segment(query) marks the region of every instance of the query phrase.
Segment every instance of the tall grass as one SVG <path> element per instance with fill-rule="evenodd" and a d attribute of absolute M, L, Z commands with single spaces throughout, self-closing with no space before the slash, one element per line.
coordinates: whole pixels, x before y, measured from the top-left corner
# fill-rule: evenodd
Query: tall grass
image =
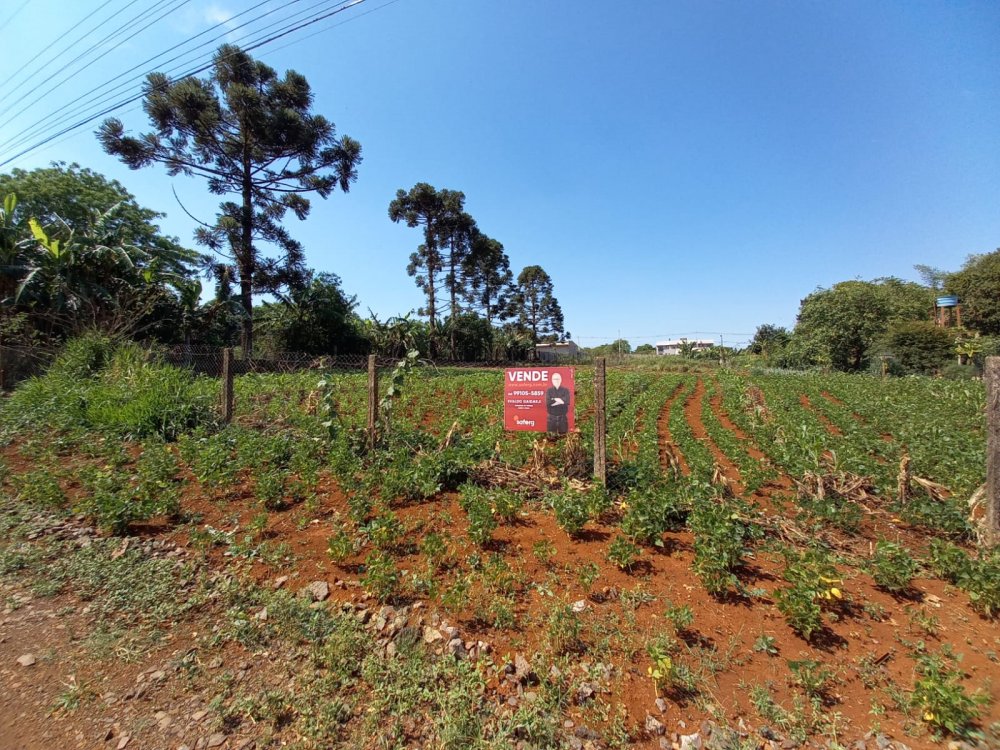
<path fill-rule="evenodd" d="M 213 405 L 217 398 L 217 384 L 190 372 L 158 361 L 154 355 L 132 342 L 116 342 L 98 334 L 71 340 L 46 374 L 23 383 L 0 409 L 0 424 L 6 437 L 28 430 L 51 429 L 59 431 L 94 430 L 129 438 L 157 437 L 173 441 L 179 434 L 215 420 Z"/>

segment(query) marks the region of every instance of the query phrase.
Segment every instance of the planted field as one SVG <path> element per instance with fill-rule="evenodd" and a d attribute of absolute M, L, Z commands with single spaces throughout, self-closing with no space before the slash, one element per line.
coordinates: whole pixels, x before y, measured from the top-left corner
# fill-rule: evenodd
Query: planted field
<path fill-rule="evenodd" d="M 984 479 L 985 445 L 982 384 L 837 376 L 621 370 L 608 371 L 608 489 L 592 484 L 593 404 L 590 369 L 577 369 L 577 433 L 560 439 L 502 431 L 502 370 L 406 369 L 382 373 L 379 437 L 373 447 L 365 434 L 366 378 L 357 372 L 243 376 L 236 381 L 236 417 L 230 426 L 215 421 L 218 382 L 147 362 L 134 351 L 94 352 L 80 347 L 4 403 L 4 530 L 0 558 L 7 602 L 5 666 L 30 648 L 53 676 L 73 663 L 73 683 L 56 680 L 43 692 L 46 705 L 86 733 L 101 730 L 148 748 L 253 740 L 257 747 L 656 747 L 672 745 L 742 748 L 804 744 L 927 747 L 951 738 L 990 747 L 1000 712 L 1000 555 L 978 550 L 969 499 Z M 26 610 L 50 612 L 68 628 L 41 635 Z"/>

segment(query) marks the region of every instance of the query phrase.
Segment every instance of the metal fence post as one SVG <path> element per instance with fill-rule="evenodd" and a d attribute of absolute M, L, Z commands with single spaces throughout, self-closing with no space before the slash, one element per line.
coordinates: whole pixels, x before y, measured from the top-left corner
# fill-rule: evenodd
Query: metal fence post
<path fill-rule="evenodd" d="M 234 388 L 233 355 L 232 349 L 227 347 L 223 349 L 222 368 L 222 414 L 223 422 L 228 424 L 232 420 L 234 408 Z"/>
<path fill-rule="evenodd" d="M 368 358 L 368 441 L 369 449 L 374 449 L 377 437 L 376 431 L 377 427 L 378 391 L 378 385 L 376 359 L 376 355 L 372 354 Z"/>
<path fill-rule="evenodd" d="M 607 474 L 606 449 L 606 361 L 604 357 L 600 357 L 595 360 L 595 373 L 594 377 L 595 393 L 594 404 L 595 410 L 594 433 L 594 476 L 596 480 L 602 487 L 606 486 Z"/>
<path fill-rule="evenodd" d="M 987 458 L 986 459 L 986 493 L 985 536 L 988 544 L 1000 544 L 1000 357 L 988 357 L 985 362 L 984 378 L 986 387 Z"/>

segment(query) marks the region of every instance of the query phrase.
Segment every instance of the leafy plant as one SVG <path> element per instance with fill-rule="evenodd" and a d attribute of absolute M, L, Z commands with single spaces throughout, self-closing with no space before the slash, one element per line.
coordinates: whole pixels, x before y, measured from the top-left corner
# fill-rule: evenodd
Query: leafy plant
<path fill-rule="evenodd" d="M 607 554 L 609 560 L 622 570 L 628 570 L 635 564 L 642 550 L 625 536 L 619 535 L 612 542 L 609 546 Z"/>
<path fill-rule="evenodd" d="M 590 519 L 591 515 L 591 510 L 587 495 L 571 490 L 550 494 L 550 501 L 556 516 L 556 520 L 560 527 L 571 536 L 576 536 Z"/>
<path fill-rule="evenodd" d="M 916 676 L 912 698 L 912 705 L 921 711 L 922 719 L 937 730 L 960 736 L 965 734 L 980 715 L 980 707 L 989 701 L 987 696 L 979 692 L 968 695 L 961 683 L 963 674 L 948 653 L 921 654 L 917 659 Z"/>
<path fill-rule="evenodd" d="M 874 553 L 870 561 L 870 567 L 873 578 L 878 586 L 892 593 L 902 593 L 910 587 L 912 579 L 918 571 L 918 565 L 904 548 L 899 544 L 882 540 L 876 544 Z"/>
<path fill-rule="evenodd" d="M 376 550 L 369 554 L 365 562 L 365 570 L 362 580 L 362 587 L 381 602 L 387 602 L 391 600 L 397 595 L 400 579 L 400 574 L 393 558 L 388 554 L 380 550 Z"/>

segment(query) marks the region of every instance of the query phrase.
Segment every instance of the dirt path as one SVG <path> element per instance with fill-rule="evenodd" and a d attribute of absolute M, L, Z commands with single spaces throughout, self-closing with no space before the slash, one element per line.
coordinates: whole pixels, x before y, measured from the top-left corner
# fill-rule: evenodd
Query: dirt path
<path fill-rule="evenodd" d="M 769 484 L 783 490 L 789 490 L 793 488 L 794 484 L 791 478 L 771 461 L 756 445 L 750 437 L 737 425 L 730 418 L 723 405 L 721 394 L 717 393 L 709 400 L 715 415 L 724 428 L 735 435 L 741 442 L 743 448 L 750 457 L 774 469 L 778 475 Z"/>
<path fill-rule="evenodd" d="M 828 433 L 834 436 L 840 437 L 844 434 L 842 429 L 831 421 L 825 414 L 816 409 L 806 394 L 800 394 L 799 398 L 799 402 L 801 406 L 815 415 L 824 426 Z"/>
<path fill-rule="evenodd" d="M 715 443 L 710 437 L 702 420 L 703 410 L 702 403 L 706 388 L 703 378 L 698 378 L 694 389 L 685 404 L 685 416 L 695 438 L 704 444 L 710 451 L 716 464 L 737 495 L 742 495 L 745 491 L 739 469 L 736 465 Z"/>
<path fill-rule="evenodd" d="M 681 474 L 687 477 L 690 473 L 690 469 L 683 454 L 672 440 L 669 426 L 670 416 L 674 403 L 679 396 L 686 383 L 681 382 L 676 387 L 664 404 L 657 419 L 657 424 L 659 440 L 659 454 L 661 466 L 665 472 L 669 472 L 671 463 L 669 457 L 671 451 L 676 458 Z"/>

